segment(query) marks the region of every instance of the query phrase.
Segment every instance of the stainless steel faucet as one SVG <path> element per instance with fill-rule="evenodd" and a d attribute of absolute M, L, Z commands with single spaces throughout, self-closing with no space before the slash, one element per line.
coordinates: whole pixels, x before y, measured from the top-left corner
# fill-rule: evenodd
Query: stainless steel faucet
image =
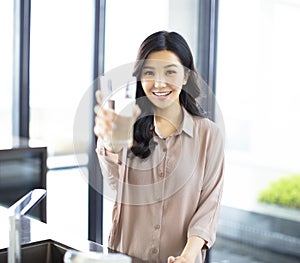
<path fill-rule="evenodd" d="M 10 229 L 9 236 L 8 259 L 8 263 L 21 263 L 21 254 L 20 231 L 20 221 L 22 216 L 24 215 L 40 201 L 44 198 L 46 194 L 46 190 L 42 189 L 35 189 L 30 192 L 20 199 L 8 209 L 9 217 L 9 223 Z"/>

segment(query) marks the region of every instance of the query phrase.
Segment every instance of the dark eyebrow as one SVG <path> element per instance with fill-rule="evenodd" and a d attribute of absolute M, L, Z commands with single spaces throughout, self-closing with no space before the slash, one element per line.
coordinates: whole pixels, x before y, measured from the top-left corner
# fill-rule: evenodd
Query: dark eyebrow
<path fill-rule="evenodd" d="M 143 66 L 143 69 L 154 69 L 154 67 L 148 66 Z"/>
<path fill-rule="evenodd" d="M 165 66 L 164 67 L 164 68 L 177 67 L 179 66 L 175 64 L 170 64 Z M 155 69 L 155 67 L 149 66 L 144 66 L 143 69 Z"/>
<path fill-rule="evenodd" d="M 170 64 L 163 67 L 165 68 L 174 67 L 178 67 L 178 65 L 174 64 Z"/>

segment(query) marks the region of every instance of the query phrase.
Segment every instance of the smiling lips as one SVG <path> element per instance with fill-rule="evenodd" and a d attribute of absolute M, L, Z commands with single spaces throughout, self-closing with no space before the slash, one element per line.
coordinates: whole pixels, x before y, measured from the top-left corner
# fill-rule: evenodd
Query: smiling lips
<path fill-rule="evenodd" d="M 164 97 L 166 97 L 172 93 L 172 91 L 168 91 L 164 92 L 152 92 L 155 96 L 163 98 Z"/>

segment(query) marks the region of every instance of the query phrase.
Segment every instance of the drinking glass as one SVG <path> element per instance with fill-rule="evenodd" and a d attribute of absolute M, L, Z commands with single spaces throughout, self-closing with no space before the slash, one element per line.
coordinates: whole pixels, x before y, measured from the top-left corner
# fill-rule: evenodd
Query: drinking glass
<path fill-rule="evenodd" d="M 103 139 L 104 146 L 108 149 L 116 149 L 120 150 L 124 147 L 130 147 L 133 142 L 133 126 L 135 121 L 134 114 L 135 103 L 136 89 L 136 78 L 134 77 L 129 78 L 123 83 L 119 83 L 113 79 L 107 76 L 102 76 L 100 79 L 100 89 L 102 93 L 103 99 L 103 103 L 102 107 L 112 109 L 116 114 L 114 121 L 113 129 L 112 134 L 107 134 Z"/>

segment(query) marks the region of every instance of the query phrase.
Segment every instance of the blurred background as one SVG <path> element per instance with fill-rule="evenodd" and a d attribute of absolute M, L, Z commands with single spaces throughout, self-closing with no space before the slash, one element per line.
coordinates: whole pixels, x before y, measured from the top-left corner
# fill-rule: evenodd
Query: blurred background
<path fill-rule="evenodd" d="M 209 253 L 208 262 L 300 262 L 300 163 L 299 159 L 300 139 L 300 80 L 299 76 L 300 62 L 300 2 L 296 0 L 133 0 L 0 0 L 0 145 L 2 153 L 0 157 L 0 202 L 5 199 L 4 186 L 13 189 L 24 186 L 26 192 L 38 181 L 48 190 L 46 210 L 43 220 L 49 224 L 68 232 L 103 243 L 107 239 L 111 217 L 111 201 L 97 192 L 102 186 L 101 180 L 97 190 L 88 183 L 96 179 L 99 172 L 94 152 L 95 140 L 93 133 L 93 111 L 95 80 L 100 74 L 135 60 L 139 46 L 146 36 L 158 30 L 177 31 L 185 37 L 193 52 L 198 70 L 215 96 L 205 102 L 211 119 L 225 123 L 226 143 L 225 183 L 220 223 L 216 245 Z M 36 147 L 46 147 L 48 157 L 19 155 L 11 154 L 12 149 L 25 148 L 20 143 L 21 138 L 27 140 L 27 154 Z M 23 174 L 26 167 L 35 169 L 35 158 L 39 159 L 34 176 L 45 176 L 38 180 L 33 178 L 29 169 L 27 180 Z M 40 169 L 42 162 L 46 162 L 44 169 Z M 76 118 L 80 120 L 80 126 L 76 125 Z M 22 166 L 17 167 L 15 161 Z"/>

